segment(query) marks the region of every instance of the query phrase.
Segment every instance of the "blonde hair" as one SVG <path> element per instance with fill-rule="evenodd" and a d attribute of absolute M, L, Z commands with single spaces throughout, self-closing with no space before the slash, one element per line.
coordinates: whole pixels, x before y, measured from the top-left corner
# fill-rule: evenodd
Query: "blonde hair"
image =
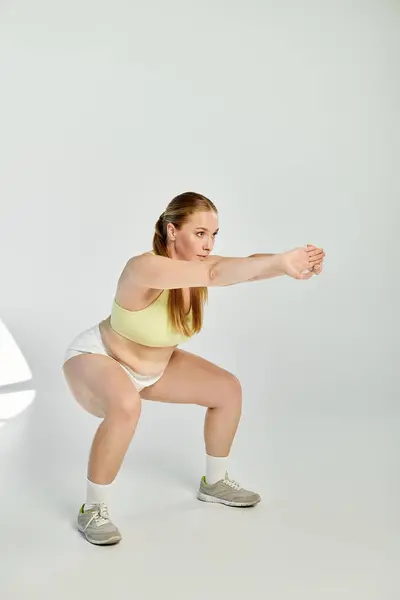
<path fill-rule="evenodd" d="M 179 230 L 192 214 L 196 212 L 208 210 L 218 213 L 217 209 L 211 200 L 200 194 L 193 192 L 186 192 L 177 196 L 171 200 L 166 209 L 160 216 L 155 226 L 155 231 L 153 239 L 153 250 L 155 254 L 168 257 L 167 236 L 167 226 L 170 222 Z M 191 326 L 187 320 L 184 309 L 184 299 L 182 289 L 169 289 L 168 309 L 168 313 L 172 326 L 178 331 L 187 336 L 190 336 L 200 331 L 203 323 L 203 312 L 204 306 L 208 298 L 208 291 L 207 287 L 199 287 L 195 288 L 190 288 L 190 304 L 192 312 L 192 321 Z"/>

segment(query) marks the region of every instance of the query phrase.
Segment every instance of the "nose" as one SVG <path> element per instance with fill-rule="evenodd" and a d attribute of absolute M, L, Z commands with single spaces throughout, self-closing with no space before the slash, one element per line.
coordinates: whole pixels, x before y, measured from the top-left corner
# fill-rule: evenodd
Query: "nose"
<path fill-rule="evenodd" d="M 204 238 L 203 249 L 205 251 L 210 251 L 211 247 L 212 247 L 212 243 L 209 237 L 208 236 Z"/>

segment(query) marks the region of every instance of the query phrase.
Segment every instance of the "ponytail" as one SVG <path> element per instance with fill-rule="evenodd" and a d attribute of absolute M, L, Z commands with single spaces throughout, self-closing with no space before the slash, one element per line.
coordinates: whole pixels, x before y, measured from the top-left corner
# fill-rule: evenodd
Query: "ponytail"
<path fill-rule="evenodd" d="M 169 204 L 166 210 L 161 214 L 156 223 L 152 242 L 153 252 L 157 255 L 169 257 L 167 242 L 167 226 L 170 222 L 179 229 L 183 224 L 189 215 L 197 211 L 211 210 L 217 213 L 217 209 L 211 200 L 199 194 L 192 192 L 187 192 L 175 197 Z M 194 334 L 199 332 L 202 326 L 204 305 L 208 298 L 208 291 L 207 287 L 200 287 L 196 288 L 190 288 L 190 299 L 192 319 L 188 319 L 184 309 L 184 298 L 182 289 L 169 289 L 168 308 L 168 312 L 171 324 L 178 331 L 189 337 Z"/>

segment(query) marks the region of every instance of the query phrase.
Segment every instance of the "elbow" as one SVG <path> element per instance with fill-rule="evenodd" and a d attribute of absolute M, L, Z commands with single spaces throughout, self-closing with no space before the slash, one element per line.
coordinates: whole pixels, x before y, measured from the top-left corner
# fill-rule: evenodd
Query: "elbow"
<path fill-rule="evenodd" d="M 208 286 L 214 286 L 218 285 L 218 274 L 217 263 L 214 263 L 210 268 L 208 272 Z"/>

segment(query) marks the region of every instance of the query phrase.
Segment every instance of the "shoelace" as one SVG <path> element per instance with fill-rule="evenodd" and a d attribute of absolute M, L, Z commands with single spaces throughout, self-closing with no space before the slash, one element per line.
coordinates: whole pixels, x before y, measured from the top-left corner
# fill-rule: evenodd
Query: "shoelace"
<path fill-rule="evenodd" d="M 239 483 L 233 480 L 228 479 L 224 479 L 223 482 L 223 484 L 233 488 L 233 489 L 237 490 L 241 489 L 241 487 Z"/>
<path fill-rule="evenodd" d="M 92 509 L 92 516 L 86 526 L 86 528 L 94 521 L 98 527 L 108 523 L 110 520 L 107 505 L 101 502 L 96 509 Z"/>

